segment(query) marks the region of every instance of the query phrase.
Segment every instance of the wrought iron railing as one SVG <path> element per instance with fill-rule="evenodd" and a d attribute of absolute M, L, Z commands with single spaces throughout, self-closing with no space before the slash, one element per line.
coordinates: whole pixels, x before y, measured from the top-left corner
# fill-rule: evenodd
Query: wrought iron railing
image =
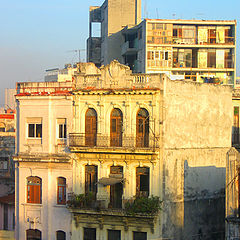
<path fill-rule="evenodd" d="M 69 136 L 69 146 L 72 147 L 102 147 L 107 148 L 105 147 L 113 148 L 111 147 L 128 148 L 139 148 L 154 149 L 159 147 L 159 136 L 148 135 L 137 137 L 139 136 L 127 136 L 123 134 L 119 135 L 115 135 L 109 136 L 101 134 L 94 134 L 74 133 L 70 133 Z"/>

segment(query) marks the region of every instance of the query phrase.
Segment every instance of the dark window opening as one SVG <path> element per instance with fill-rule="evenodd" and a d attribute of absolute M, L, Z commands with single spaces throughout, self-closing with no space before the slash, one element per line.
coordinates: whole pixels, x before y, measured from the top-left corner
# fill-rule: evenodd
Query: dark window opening
<path fill-rule="evenodd" d="M 56 240 L 66 240 L 66 233 L 63 231 L 60 230 L 56 232 Z"/>
<path fill-rule="evenodd" d="M 140 167 L 136 168 L 136 196 L 141 197 L 148 197 L 149 195 L 149 168 L 147 167 Z"/>
<path fill-rule="evenodd" d="M 122 208 L 122 201 L 123 189 L 123 185 L 121 182 L 110 186 L 110 202 L 109 207 L 112 208 Z M 121 166 L 111 166 L 110 170 L 110 174 L 112 177 L 116 176 L 114 177 L 122 178 L 123 176 L 123 167 Z"/>
<path fill-rule="evenodd" d="M 234 114 L 233 118 L 234 116 L 233 123 L 233 133 L 232 140 L 233 144 L 239 144 L 239 107 L 234 107 Z"/>
<path fill-rule="evenodd" d="M 147 233 L 145 232 L 133 232 L 133 240 L 147 240 Z"/>
<path fill-rule="evenodd" d="M 28 124 L 28 137 L 38 138 L 42 138 L 42 124 Z"/>
<path fill-rule="evenodd" d="M 98 170 L 97 166 L 91 165 L 86 165 L 85 168 L 85 194 L 87 194 L 92 193 L 95 197 L 96 200 L 97 188 L 98 174 Z"/>
<path fill-rule="evenodd" d="M 3 228 L 4 230 L 8 230 L 8 204 L 4 204 L 3 206 L 4 210 L 4 217 Z"/>
<path fill-rule="evenodd" d="M 209 50 L 208 53 L 208 58 L 207 67 L 210 68 L 216 68 L 216 50 Z"/>
<path fill-rule="evenodd" d="M 28 229 L 26 232 L 27 236 L 27 240 L 39 240 L 43 239 L 41 237 L 41 231 L 40 231 L 37 229 Z"/>
<path fill-rule="evenodd" d="M 108 240 L 121 240 L 121 231 L 119 230 L 108 230 Z"/>
<path fill-rule="evenodd" d="M 67 136 L 66 124 L 59 124 L 59 138 L 66 138 Z"/>
<path fill-rule="evenodd" d="M 84 240 L 96 240 L 96 228 L 84 228 Z"/>

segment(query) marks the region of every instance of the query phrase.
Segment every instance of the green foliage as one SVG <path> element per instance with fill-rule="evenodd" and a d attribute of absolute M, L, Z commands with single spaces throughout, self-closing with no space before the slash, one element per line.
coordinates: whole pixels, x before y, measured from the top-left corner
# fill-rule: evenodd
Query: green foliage
<path fill-rule="evenodd" d="M 133 202 L 130 201 L 126 202 L 125 207 L 126 212 L 131 215 L 138 214 L 146 214 L 153 215 L 157 213 L 161 208 L 162 201 L 160 201 L 159 197 L 153 196 L 149 197 L 140 197 L 136 198 Z"/>
<path fill-rule="evenodd" d="M 86 208 L 91 207 L 95 199 L 95 195 L 93 193 L 89 192 L 88 194 L 74 194 L 71 199 L 72 200 L 67 201 L 68 206 L 74 208 Z"/>

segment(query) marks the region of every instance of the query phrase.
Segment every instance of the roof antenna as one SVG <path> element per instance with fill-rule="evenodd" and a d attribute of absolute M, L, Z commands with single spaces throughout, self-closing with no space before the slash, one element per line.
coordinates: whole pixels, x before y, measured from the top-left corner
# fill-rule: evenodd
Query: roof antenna
<path fill-rule="evenodd" d="M 158 8 L 156 8 L 157 19 L 159 19 Z"/>
<path fill-rule="evenodd" d="M 147 0 L 145 0 L 144 5 L 144 18 L 148 18 L 147 5 Z"/>

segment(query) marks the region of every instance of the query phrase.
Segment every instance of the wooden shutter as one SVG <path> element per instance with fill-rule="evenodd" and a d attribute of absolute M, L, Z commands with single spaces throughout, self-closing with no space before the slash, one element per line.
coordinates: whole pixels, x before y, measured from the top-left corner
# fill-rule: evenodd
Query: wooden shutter
<path fill-rule="evenodd" d="M 96 146 L 97 127 L 97 115 L 95 110 L 90 108 L 86 113 L 85 120 L 85 145 L 88 146 Z"/>

